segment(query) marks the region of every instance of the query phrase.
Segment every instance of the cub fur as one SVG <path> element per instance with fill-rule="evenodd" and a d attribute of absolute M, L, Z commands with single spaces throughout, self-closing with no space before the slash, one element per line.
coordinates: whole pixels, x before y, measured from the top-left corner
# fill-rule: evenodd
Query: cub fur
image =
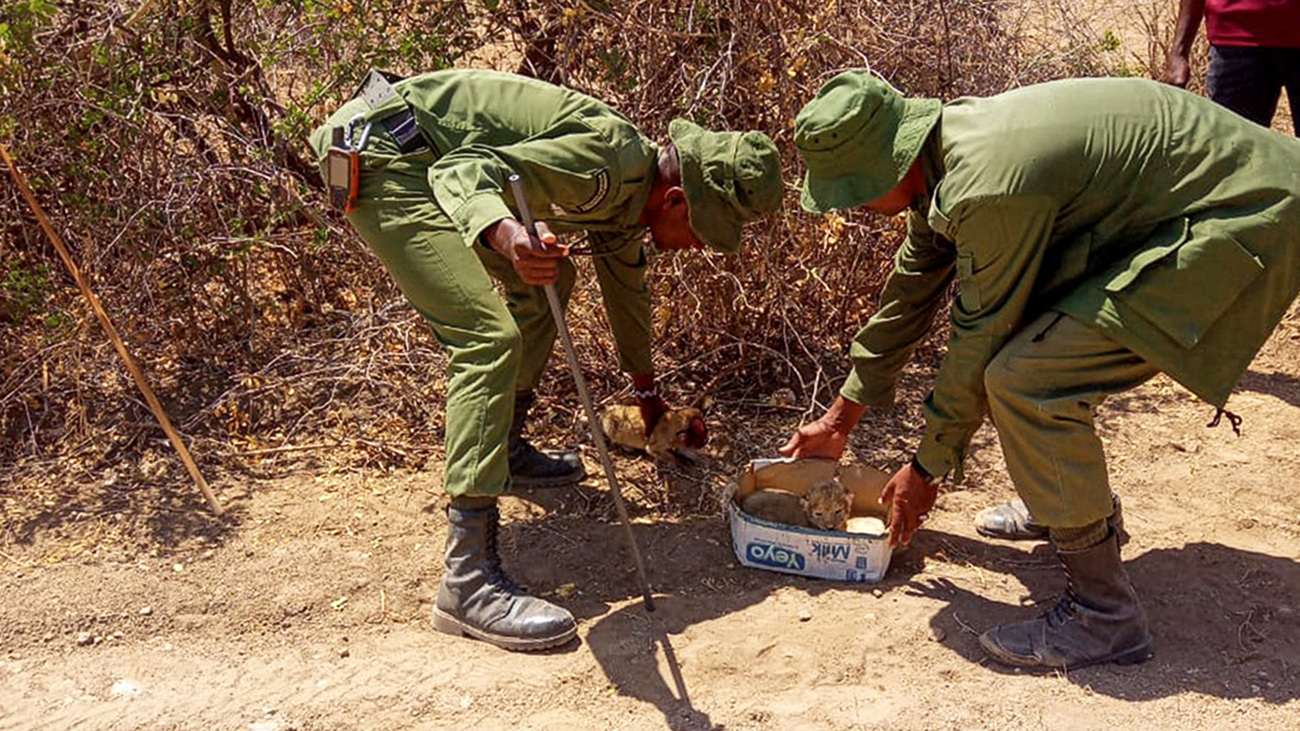
<path fill-rule="evenodd" d="M 689 407 L 671 410 L 663 415 L 647 438 L 645 434 L 645 424 L 638 406 L 632 405 L 614 405 L 605 410 L 601 417 L 601 426 L 606 436 L 614 443 L 625 448 L 645 452 L 658 461 L 670 461 L 677 455 L 691 460 L 697 456 L 692 450 L 705 445 L 705 427 L 701 410 Z"/>
<path fill-rule="evenodd" d="M 748 515 L 772 522 L 801 527 L 809 527 L 831 531 L 846 531 L 854 495 L 838 479 L 833 478 L 813 484 L 803 497 L 783 490 L 769 489 L 755 491 L 742 501 L 741 508 Z"/>
<path fill-rule="evenodd" d="M 850 516 L 854 494 L 835 477 L 820 481 L 811 486 L 801 500 L 809 523 L 815 528 L 833 531 L 845 531 Z"/>

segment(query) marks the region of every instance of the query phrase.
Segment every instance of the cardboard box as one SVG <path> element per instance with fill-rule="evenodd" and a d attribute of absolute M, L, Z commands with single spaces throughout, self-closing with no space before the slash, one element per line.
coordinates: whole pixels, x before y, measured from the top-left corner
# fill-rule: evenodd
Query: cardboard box
<path fill-rule="evenodd" d="M 878 582 L 887 571 L 891 556 L 888 544 L 888 529 L 879 535 L 820 530 L 766 521 L 744 513 L 739 506 L 756 489 L 780 489 L 802 496 L 814 482 L 832 477 L 839 465 L 841 483 L 854 493 L 852 516 L 872 516 L 887 520 L 887 507 L 876 502 L 888 479 L 885 473 L 864 465 L 840 465 L 834 460 L 820 459 L 797 460 L 766 459 L 753 461 L 731 486 L 725 504 L 735 554 L 741 565 L 809 577 L 858 582 Z"/>

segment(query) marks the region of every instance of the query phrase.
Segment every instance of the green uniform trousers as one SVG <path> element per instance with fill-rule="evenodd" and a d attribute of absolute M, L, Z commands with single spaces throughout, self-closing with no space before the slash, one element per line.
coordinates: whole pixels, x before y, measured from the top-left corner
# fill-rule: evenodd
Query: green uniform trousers
<path fill-rule="evenodd" d="M 1082 527 L 1109 516 L 1113 510 L 1103 447 L 1095 432 L 1092 410 L 1110 395 L 1131 389 L 1151 378 L 1159 371 L 1137 354 L 1104 335 L 1099 329 L 1051 310 L 1031 322 L 1002 347 L 986 369 L 984 379 L 991 417 L 997 430 L 1012 483 L 1036 522 L 1054 528 Z"/>
<path fill-rule="evenodd" d="M 450 352 L 445 423 L 445 488 L 451 496 L 497 496 L 508 488 L 507 434 L 512 418 L 516 391 L 531 391 L 541 378 L 557 332 L 543 289 L 525 284 L 505 257 L 481 245 L 468 246 L 454 224 L 434 199 L 427 175 L 435 157 L 428 149 L 403 156 L 391 138 L 377 124 L 363 159 L 358 205 L 347 217 L 414 307 L 429 322 L 437 339 Z M 575 281 L 574 266 L 565 260 L 557 289 L 566 306 Z M 492 277 L 502 282 L 505 301 L 492 285 Z"/>

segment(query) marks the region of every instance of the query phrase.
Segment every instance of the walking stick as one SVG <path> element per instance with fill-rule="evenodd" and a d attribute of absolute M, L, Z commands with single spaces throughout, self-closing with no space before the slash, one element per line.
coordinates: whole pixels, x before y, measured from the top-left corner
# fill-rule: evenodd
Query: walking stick
<path fill-rule="evenodd" d="M 570 368 L 579 397 L 582 402 L 596 447 L 633 557 L 646 611 L 654 613 L 655 607 L 641 554 L 635 537 L 598 416 L 587 388 L 564 316 L 563 310 L 555 285 L 545 285 L 544 289 Z M 533 249 L 542 247 L 528 204 L 520 175 L 511 174 L 509 181 L 522 222 L 528 231 Z"/>
<path fill-rule="evenodd" d="M 215 515 L 220 516 L 224 512 L 166 413 L 97 297 L 76 264 L 66 246 L 55 230 L 31 191 L 26 181 L 4 146 L 0 143 L 0 153 L 19 189 L 43 229 L 72 275 L 78 287 L 91 306 L 94 313 L 108 335 L 130 374 L 190 475 Z"/>

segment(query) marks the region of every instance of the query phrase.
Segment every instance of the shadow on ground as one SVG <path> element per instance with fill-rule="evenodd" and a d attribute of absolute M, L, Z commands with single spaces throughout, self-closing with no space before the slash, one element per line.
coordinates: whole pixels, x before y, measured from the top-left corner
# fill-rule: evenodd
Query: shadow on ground
<path fill-rule="evenodd" d="M 1228 699 L 1258 699 L 1279 705 L 1300 697 L 1300 570 L 1300 562 L 1213 543 L 1191 543 L 1179 549 L 1155 549 L 1134 557 L 1126 550 L 1126 567 L 1148 612 L 1155 643 L 1155 655 L 1145 664 L 1130 667 L 1102 666 L 1069 672 L 1068 680 L 1102 694 L 1130 701 L 1151 700 L 1190 692 Z M 974 663 L 985 664 L 993 672 L 1017 673 L 987 660 L 973 633 L 1001 623 L 1031 618 L 1050 605 L 1065 582 L 1046 543 L 1028 555 L 1020 549 L 948 534 L 920 534 L 917 548 L 926 551 L 943 550 L 959 553 L 963 559 L 988 570 L 1011 573 L 1025 583 L 1038 607 L 1024 607 L 993 601 L 946 581 L 912 581 L 910 591 L 947 603 L 930 621 L 950 638 L 944 645 Z"/>
<path fill-rule="evenodd" d="M 561 506 L 578 507 L 593 497 L 576 492 L 532 493 L 519 496 L 536 507 L 545 506 L 547 514 L 535 519 L 508 523 L 502 530 L 502 552 L 509 572 L 550 600 L 563 604 L 581 621 L 596 618 L 584 640 L 614 689 L 621 695 L 649 702 L 662 713 L 666 726 L 674 731 L 712 731 L 723 728 L 693 704 L 670 638 L 692 626 L 733 614 L 763 601 L 775 591 L 789 586 L 812 597 L 831 591 L 901 587 L 922 567 L 921 557 L 911 550 L 895 557 L 886 582 L 872 585 L 829 582 L 761 571 L 728 569 L 735 561 L 726 522 L 718 515 L 693 515 L 674 522 L 644 522 L 633 525 L 655 595 L 656 611 L 648 614 L 643 604 L 624 530 L 616 520 L 602 522 L 583 515 L 565 514 Z M 630 505 L 635 517 L 645 511 Z"/>
<path fill-rule="evenodd" d="M 1290 374 L 1278 372 L 1271 372 L 1265 373 L 1252 369 L 1246 373 L 1238 384 L 1237 389 L 1251 391 L 1276 397 L 1295 407 L 1300 407 L 1300 378 Z"/>

